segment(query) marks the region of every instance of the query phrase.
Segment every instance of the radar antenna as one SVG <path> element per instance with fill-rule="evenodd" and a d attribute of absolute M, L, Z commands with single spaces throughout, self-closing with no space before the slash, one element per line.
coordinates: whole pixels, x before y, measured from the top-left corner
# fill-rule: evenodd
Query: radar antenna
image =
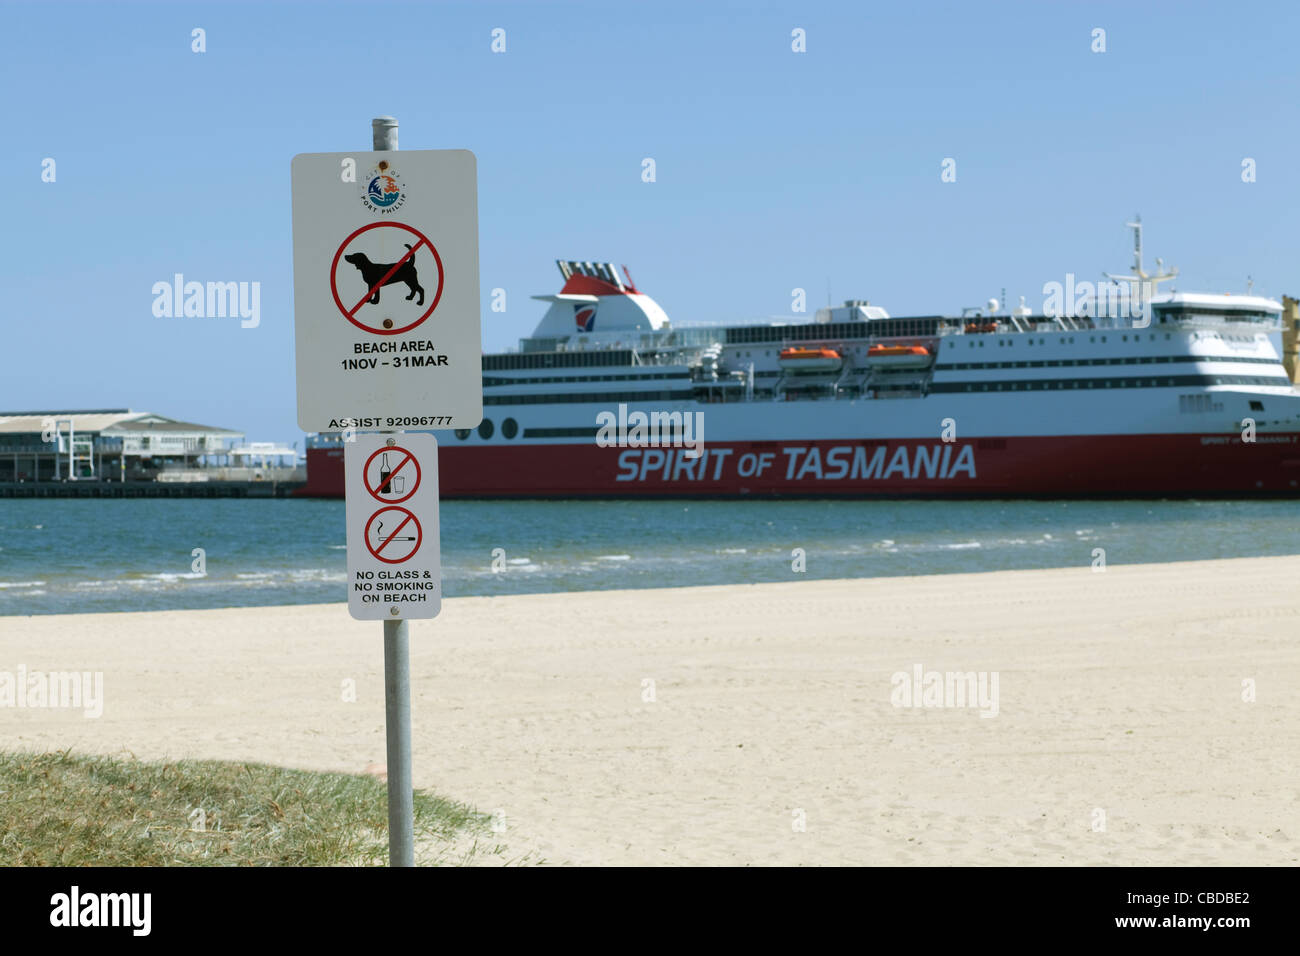
<path fill-rule="evenodd" d="M 1145 272 L 1143 264 L 1142 227 L 1140 215 L 1136 215 L 1134 220 L 1124 225 L 1134 231 L 1134 259 L 1133 274 L 1123 275 L 1103 273 L 1106 278 L 1118 283 L 1132 283 L 1131 292 L 1139 292 L 1143 284 L 1149 283 L 1152 296 L 1158 291 L 1158 283 L 1175 279 L 1179 273 L 1176 267 L 1167 272 L 1163 272 L 1163 260 L 1157 257 L 1156 264 L 1157 272 L 1153 275 Z"/>

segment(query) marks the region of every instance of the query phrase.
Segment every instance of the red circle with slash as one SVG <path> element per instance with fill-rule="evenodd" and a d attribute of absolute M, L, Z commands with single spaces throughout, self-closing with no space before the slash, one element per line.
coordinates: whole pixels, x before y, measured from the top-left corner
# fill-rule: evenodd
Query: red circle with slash
<path fill-rule="evenodd" d="M 384 504 L 398 504 L 407 500 L 413 496 L 418 488 L 422 477 L 419 463 L 414 454 L 408 450 L 399 446 L 386 446 L 380 448 L 370 455 L 363 468 L 363 484 L 371 496 Z M 410 491 L 400 497 L 381 497 L 381 492 L 378 487 L 372 487 L 370 479 L 371 466 L 375 459 L 385 453 L 398 453 L 404 456 L 389 474 L 389 483 L 397 472 L 409 463 L 414 465 L 414 475 L 411 481 Z"/>
<path fill-rule="evenodd" d="M 418 520 L 413 513 L 404 508 L 394 506 L 381 509 L 373 514 L 366 524 L 364 534 L 365 545 L 374 558 L 382 562 L 392 564 L 404 563 L 418 552 L 422 543 L 422 531 Z M 398 523 L 387 536 L 383 534 L 384 521 L 380 522 L 377 539 L 372 538 L 371 531 L 376 519 L 389 514 Z M 397 548 L 386 555 L 382 553 L 391 543 L 401 546 L 410 545 L 410 550 L 404 552 Z"/>
<path fill-rule="evenodd" d="M 444 268 L 437 249 L 427 237 L 417 229 L 399 222 L 387 221 L 368 224 L 358 229 L 346 238 L 336 252 L 331 264 L 330 281 L 331 291 L 336 305 L 347 320 L 357 327 L 369 333 L 380 335 L 393 335 L 406 332 L 420 325 L 433 313 L 439 303 L 444 284 Z M 372 328 L 356 318 L 356 314 L 369 300 L 422 246 L 427 246 L 435 261 L 438 273 L 437 289 L 427 310 L 413 322 L 399 328 L 387 329 Z M 349 244 L 360 235 L 376 228 L 386 228 L 404 230 L 418 239 L 401 259 L 391 265 L 378 283 L 368 289 L 367 293 L 349 309 L 341 298 L 337 287 L 338 264 Z"/>

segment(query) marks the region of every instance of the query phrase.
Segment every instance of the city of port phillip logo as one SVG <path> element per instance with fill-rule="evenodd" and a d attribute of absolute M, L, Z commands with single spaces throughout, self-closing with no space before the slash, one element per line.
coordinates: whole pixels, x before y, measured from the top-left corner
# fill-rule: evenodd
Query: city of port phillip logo
<path fill-rule="evenodd" d="M 405 199 L 405 185 L 394 167 L 384 159 L 364 177 L 365 188 L 360 199 L 365 207 L 374 212 L 382 214 L 389 214 L 401 208 Z"/>
<path fill-rule="evenodd" d="M 596 303 L 579 303 L 574 306 L 574 315 L 577 328 L 581 332 L 591 332 L 594 327 L 594 322 L 596 317 L 597 307 Z"/>

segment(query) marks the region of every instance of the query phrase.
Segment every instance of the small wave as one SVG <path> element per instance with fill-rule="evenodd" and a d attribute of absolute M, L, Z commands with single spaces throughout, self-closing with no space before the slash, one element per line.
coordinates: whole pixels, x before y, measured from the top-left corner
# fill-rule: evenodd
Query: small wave
<path fill-rule="evenodd" d="M 180 580 L 194 580 L 208 577 L 206 572 L 160 572 L 162 573 L 145 574 L 140 577 L 144 580 L 152 580 L 167 583 L 171 583 Z"/>
<path fill-rule="evenodd" d="M 631 560 L 631 556 L 627 554 L 623 554 L 621 555 L 602 555 L 598 556 L 598 560 L 615 561 L 626 561 Z"/>
<path fill-rule="evenodd" d="M 983 547 L 980 542 L 967 542 L 963 543 L 957 543 L 943 544 L 939 545 L 940 549 L 949 550 L 957 550 L 979 548 Z"/>
<path fill-rule="evenodd" d="M 508 567 L 488 567 L 485 573 L 492 575 L 500 575 L 506 572 L 535 572 L 541 570 L 540 566 L 534 563 L 529 559 L 512 559 L 508 561 Z"/>
<path fill-rule="evenodd" d="M 0 582 L 0 589 L 35 587 L 40 587 L 45 585 L 46 581 L 26 581 L 24 582 Z"/>
<path fill-rule="evenodd" d="M 715 553 L 728 554 L 743 554 L 747 553 L 747 548 L 724 548 L 722 549 L 716 549 Z"/>
<path fill-rule="evenodd" d="M 311 581 L 322 582 L 332 582 L 345 581 L 347 577 L 346 573 L 321 569 L 299 569 L 288 572 L 290 579 L 295 582 L 307 582 Z"/>
<path fill-rule="evenodd" d="M 329 549 L 336 550 L 346 550 L 347 546 L 345 543 L 341 545 L 332 545 L 328 546 Z"/>

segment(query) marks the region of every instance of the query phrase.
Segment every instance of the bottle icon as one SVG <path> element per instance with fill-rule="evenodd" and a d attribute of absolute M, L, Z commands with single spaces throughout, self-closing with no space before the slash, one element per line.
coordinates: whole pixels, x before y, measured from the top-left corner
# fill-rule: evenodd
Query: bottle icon
<path fill-rule="evenodd" d="M 389 486 L 390 482 L 391 470 L 388 459 L 388 454 L 386 451 L 382 456 L 381 460 L 379 494 L 388 494 L 392 491 Z"/>

